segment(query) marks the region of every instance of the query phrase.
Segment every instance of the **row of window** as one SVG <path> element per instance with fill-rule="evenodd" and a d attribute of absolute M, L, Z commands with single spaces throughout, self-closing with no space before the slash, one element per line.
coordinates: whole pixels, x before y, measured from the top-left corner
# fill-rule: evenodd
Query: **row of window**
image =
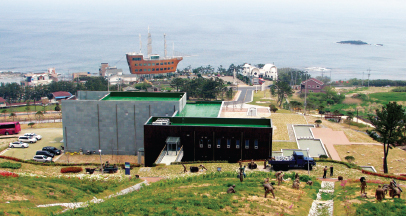
<path fill-rule="evenodd" d="M 162 65 L 167 65 L 174 64 L 174 62 L 163 62 L 159 63 L 149 63 L 139 64 L 135 63 L 135 66 L 153 66 L 157 65 L 155 66 Z"/>
<path fill-rule="evenodd" d="M 140 71 L 138 72 L 147 71 L 160 71 L 169 70 L 173 69 L 173 67 L 169 68 L 170 67 L 166 68 L 158 68 L 154 69 L 156 68 L 148 69 L 137 69 L 133 70 L 136 72 Z"/>
<path fill-rule="evenodd" d="M 308 85 L 308 88 L 315 88 L 315 86 L 313 85 Z M 316 88 L 320 88 L 319 84 L 318 86 L 317 84 Z"/>
<path fill-rule="evenodd" d="M 222 143 L 222 139 L 217 139 L 217 143 L 216 147 L 219 148 L 221 148 Z M 250 145 L 250 140 L 245 140 L 245 149 L 249 149 Z M 235 148 L 238 149 L 240 148 L 240 140 L 235 140 Z M 226 142 L 227 148 L 231 148 L 231 139 L 227 139 Z M 204 148 L 204 140 L 202 139 L 200 139 L 199 144 L 200 148 Z M 258 139 L 255 139 L 254 142 L 254 149 L 258 149 Z M 211 140 L 209 138 L 207 141 L 207 147 L 210 148 L 211 148 L 212 144 Z"/>

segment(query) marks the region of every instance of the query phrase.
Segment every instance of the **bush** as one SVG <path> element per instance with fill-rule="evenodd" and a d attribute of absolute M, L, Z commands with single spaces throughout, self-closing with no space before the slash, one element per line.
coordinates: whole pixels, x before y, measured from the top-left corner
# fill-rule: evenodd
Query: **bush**
<path fill-rule="evenodd" d="M 319 158 L 322 159 L 328 159 L 328 156 L 326 155 L 320 155 Z"/>
<path fill-rule="evenodd" d="M 17 169 L 21 168 L 22 164 L 21 166 L 21 163 L 16 163 L 6 162 L 2 162 L 4 163 L 0 163 L 0 168 L 6 168 Z"/>
<path fill-rule="evenodd" d="M 82 171 L 84 169 L 81 167 L 67 167 L 65 168 L 61 168 L 61 173 L 78 173 Z"/>
<path fill-rule="evenodd" d="M 352 156 L 346 156 L 345 159 L 346 160 L 350 163 L 351 163 L 356 159 Z"/>
<path fill-rule="evenodd" d="M 362 204 L 358 204 L 354 207 L 356 207 L 356 215 L 384 215 L 389 216 L 406 215 L 406 206 L 403 199 L 394 199 L 393 202 L 380 202 L 374 203 L 370 202 L 366 202 Z"/>

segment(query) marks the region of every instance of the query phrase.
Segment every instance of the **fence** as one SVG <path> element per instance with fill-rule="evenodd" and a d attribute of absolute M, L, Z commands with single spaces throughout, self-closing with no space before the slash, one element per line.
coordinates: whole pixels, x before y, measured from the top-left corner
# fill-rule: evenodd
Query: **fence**
<path fill-rule="evenodd" d="M 32 118 L 22 117 L 17 116 L 13 118 L 7 117 L 0 117 L 0 122 L 4 122 L 19 121 L 21 125 L 22 124 L 27 124 L 31 122 L 36 123 L 51 123 L 62 122 L 62 116 L 56 116 L 50 117 L 52 116 L 34 117 Z"/>

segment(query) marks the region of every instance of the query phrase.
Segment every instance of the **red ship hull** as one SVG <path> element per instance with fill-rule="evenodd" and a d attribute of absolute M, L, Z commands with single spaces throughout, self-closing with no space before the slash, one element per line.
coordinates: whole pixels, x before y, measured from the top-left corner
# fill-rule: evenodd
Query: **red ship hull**
<path fill-rule="evenodd" d="M 183 57 L 176 57 L 160 59 L 148 59 L 144 59 L 143 55 L 141 54 L 126 54 L 127 60 L 129 67 L 129 69 L 131 74 L 158 74 L 176 72 L 178 63 L 182 60 L 183 60 Z"/>

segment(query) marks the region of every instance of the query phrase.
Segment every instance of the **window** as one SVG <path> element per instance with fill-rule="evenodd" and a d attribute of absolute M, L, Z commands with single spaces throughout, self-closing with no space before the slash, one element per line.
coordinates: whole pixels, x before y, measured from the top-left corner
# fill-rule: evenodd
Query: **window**
<path fill-rule="evenodd" d="M 249 149 L 249 140 L 245 140 L 245 149 Z"/>
<path fill-rule="evenodd" d="M 236 140 L 236 148 L 239 149 L 240 147 L 240 140 Z"/>
<path fill-rule="evenodd" d="M 135 69 L 135 72 L 138 72 L 138 69 Z"/>
<path fill-rule="evenodd" d="M 203 148 L 203 139 L 200 139 L 199 144 L 200 148 Z"/>
<path fill-rule="evenodd" d="M 132 58 L 133 61 L 140 61 L 142 59 L 140 58 Z"/>
<path fill-rule="evenodd" d="M 230 148 L 231 146 L 231 140 L 229 139 L 227 139 L 227 148 Z"/>
<path fill-rule="evenodd" d="M 254 148 L 257 149 L 258 149 L 258 139 L 255 139 L 254 142 Z"/>
<path fill-rule="evenodd" d="M 170 70 L 169 66 L 168 69 L 169 70 Z"/>
<path fill-rule="evenodd" d="M 313 84 L 312 88 L 316 87 L 314 86 Z"/>
<path fill-rule="evenodd" d="M 148 64 L 144 63 L 144 67 L 145 66 Z"/>
<path fill-rule="evenodd" d="M 150 62 L 149 64 L 148 62 L 148 66 L 151 66 Z"/>
<path fill-rule="evenodd" d="M 167 65 L 167 62 L 164 62 L 164 65 Z"/>
<path fill-rule="evenodd" d="M 155 71 L 155 68 L 152 68 L 152 71 Z"/>
<path fill-rule="evenodd" d="M 320 88 L 319 84 L 318 86 L 317 84 L 316 88 Z"/>
<path fill-rule="evenodd" d="M 163 65 L 162 61 L 160 64 L 161 65 Z"/>
<path fill-rule="evenodd" d="M 173 69 L 173 67 L 170 68 Z"/>
<path fill-rule="evenodd" d="M 174 62 L 171 63 L 174 64 Z"/>
<path fill-rule="evenodd" d="M 138 64 L 135 64 L 135 66 L 138 66 Z"/>
<path fill-rule="evenodd" d="M 139 70 L 140 72 L 144 70 L 142 69 Z"/>
<path fill-rule="evenodd" d="M 311 85 L 308 85 L 308 88 L 311 88 Z"/>
<path fill-rule="evenodd" d="M 160 68 L 161 72 L 163 69 L 164 68 Z"/>
<path fill-rule="evenodd" d="M 148 69 L 148 71 L 151 71 L 151 69 Z"/>
<path fill-rule="evenodd" d="M 217 139 L 217 148 L 221 148 L 221 139 Z"/>
<path fill-rule="evenodd" d="M 208 139 L 207 144 L 208 144 L 208 148 L 211 148 L 211 144 L 212 144 L 210 139 Z"/>
<path fill-rule="evenodd" d="M 167 70 L 167 68 L 164 68 L 164 70 Z"/>

